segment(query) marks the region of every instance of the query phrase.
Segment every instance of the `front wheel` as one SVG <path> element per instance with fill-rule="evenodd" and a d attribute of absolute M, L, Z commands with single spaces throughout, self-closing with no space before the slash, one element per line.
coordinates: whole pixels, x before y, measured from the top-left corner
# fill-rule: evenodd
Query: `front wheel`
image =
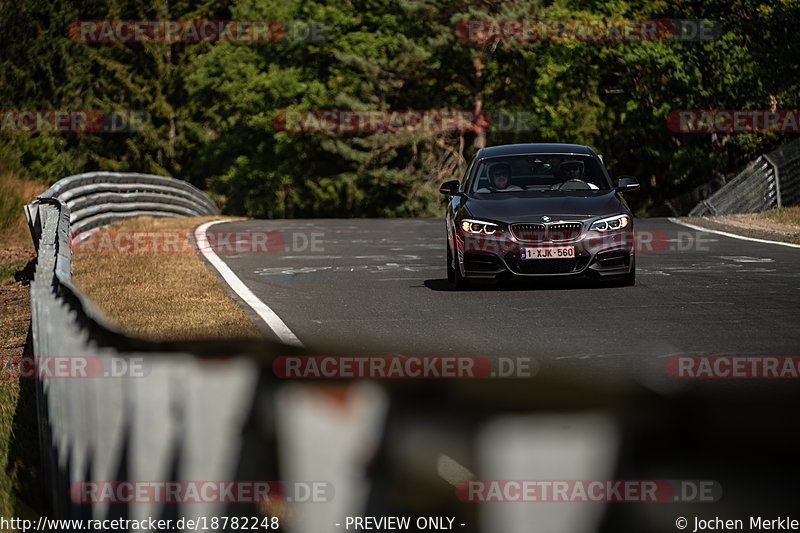
<path fill-rule="evenodd" d="M 469 285 L 469 280 L 464 277 L 461 272 L 460 265 L 456 262 L 454 269 L 454 277 L 453 281 L 454 289 L 457 291 L 466 289 Z"/>
<path fill-rule="evenodd" d="M 455 282 L 455 270 L 453 264 L 452 255 L 449 243 L 448 242 L 447 249 L 447 279 L 449 283 L 454 284 Z"/>
<path fill-rule="evenodd" d="M 631 269 L 629 273 L 624 275 L 620 280 L 619 285 L 622 286 L 635 286 L 635 276 L 636 272 L 635 257 L 631 257 Z"/>

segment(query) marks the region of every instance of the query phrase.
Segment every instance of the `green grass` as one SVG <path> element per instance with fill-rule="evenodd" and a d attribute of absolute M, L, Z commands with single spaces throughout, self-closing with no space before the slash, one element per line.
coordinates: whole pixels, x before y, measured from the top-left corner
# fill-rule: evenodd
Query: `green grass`
<path fill-rule="evenodd" d="M 20 270 L 27 264 L 28 260 L 15 260 L 8 262 L 4 263 L 0 263 L 0 283 L 15 276 L 16 272 Z"/>

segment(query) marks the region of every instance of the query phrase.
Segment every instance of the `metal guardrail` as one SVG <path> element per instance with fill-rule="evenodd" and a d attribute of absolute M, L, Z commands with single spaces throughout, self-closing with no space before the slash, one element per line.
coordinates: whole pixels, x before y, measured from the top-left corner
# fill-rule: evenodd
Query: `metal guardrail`
<path fill-rule="evenodd" d="M 145 174 L 105 172 L 100 171 L 74 175 L 60 180 L 37 198 L 41 200 L 58 200 L 70 210 L 70 231 L 77 233 L 108 224 L 121 218 L 147 215 L 152 216 L 199 216 L 220 214 L 216 204 L 204 193 L 187 182 L 166 177 Z M 37 209 L 39 203 L 35 202 L 26 207 L 26 213 L 35 243 L 39 225 Z"/>
<path fill-rule="evenodd" d="M 689 216 L 700 216 L 759 212 L 774 208 L 800 205 L 800 139 L 782 147 L 768 154 L 763 155 L 751 163 L 733 179 L 707 199 L 700 202 L 689 212 Z"/>
<path fill-rule="evenodd" d="M 244 408 L 253 400 L 258 375 L 253 357 L 228 358 L 207 365 L 202 354 L 218 357 L 232 353 L 267 354 L 273 347 L 265 342 L 252 347 L 230 343 L 155 343 L 129 337 L 112 327 L 94 304 L 71 283 L 70 233 L 77 228 L 86 229 L 133 213 L 172 216 L 182 213 L 211 214 L 218 212 L 213 202 L 197 189 L 177 180 L 154 176 L 106 173 L 91 173 L 62 179 L 25 209 L 38 254 L 34 278 L 30 284 L 33 354 L 45 368 L 48 358 L 79 358 L 101 361 L 107 370 L 113 361 L 145 361 L 146 376 L 93 379 L 63 379 L 37 376 L 36 386 L 43 474 L 51 496 L 53 515 L 59 518 L 153 517 L 168 514 L 158 502 L 126 506 L 106 504 L 84 504 L 70 495 L 71 484 L 94 480 L 236 479 L 237 460 L 244 439 L 239 422 Z M 208 505 L 198 509 L 180 509 L 187 517 L 224 515 L 224 505 Z M 140 193 L 148 200 L 141 204 L 136 199 Z M 89 208 L 90 199 L 103 203 Z M 274 479 L 273 471 L 261 479 Z M 108 192 L 118 190 L 118 198 Z M 72 212 L 70 202 L 79 209 Z"/>
<path fill-rule="evenodd" d="M 778 181 L 777 194 L 779 203 L 778 207 L 784 207 L 800 205 L 800 139 L 783 146 L 767 155 L 767 157 L 775 167 L 778 174 Z"/>
<path fill-rule="evenodd" d="M 646 213 L 646 217 L 658 217 L 685 216 L 699 203 L 706 199 L 725 185 L 725 180 L 719 177 L 716 177 L 686 192 L 663 201 L 664 202 L 651 207 Z"/>

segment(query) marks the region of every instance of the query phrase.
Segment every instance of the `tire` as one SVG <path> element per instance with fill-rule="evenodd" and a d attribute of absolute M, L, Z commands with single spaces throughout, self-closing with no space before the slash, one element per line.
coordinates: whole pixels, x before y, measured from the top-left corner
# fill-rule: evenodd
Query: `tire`
<path fill-rule="evenodd" d="M 456 291 L 468 289 L 469 285 L 469 281 L 461 273 L 460 267 L 456 261 L 454 272 L 454 277 L 453 284 Z"/>
<path fill-rule="evenodd" d="M 447 279 L 449 283 L 454 284 L 455 282 L 455 270 L 453 266 L 452 254 L 449 243 L 448 241 L 447 248 Z"/>
<path fill-rule="evenodd" d="M 468 280 L 461 274 L 460 267 L 451 250 L 449 239 L 448 238 L 447 251 L 447 274 L 448 282 L 451 283 L 456 291 L 466 289 L 469 284 Z"/>
<path fill-rule="evenodd" d="M 620 280 L 619 285 L 622 286 L 634 286 L 635 284 L 636 265 L 635 264 L 635 255 L 632 259 L 631 269 L 629 273 L 624 275 Z"/>

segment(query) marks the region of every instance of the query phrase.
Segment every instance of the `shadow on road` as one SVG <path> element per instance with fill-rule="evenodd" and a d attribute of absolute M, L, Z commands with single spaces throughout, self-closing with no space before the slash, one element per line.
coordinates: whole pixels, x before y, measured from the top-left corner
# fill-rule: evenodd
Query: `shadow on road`
<path fill-rule="evenodd" d="M 478 281 L 471 281 L 469 286 L 463 292 L 499 291 L 504 292 L 513 291 L 557 291 L 583 289 L 622 289 L 617 282 L 603 281 L 584 278 L 572 279 L 505 279 L 498 282 Z M 453 285 L 445 278 L 424 280 L 424 285 L 431 291 L 456 292 Z"/>

